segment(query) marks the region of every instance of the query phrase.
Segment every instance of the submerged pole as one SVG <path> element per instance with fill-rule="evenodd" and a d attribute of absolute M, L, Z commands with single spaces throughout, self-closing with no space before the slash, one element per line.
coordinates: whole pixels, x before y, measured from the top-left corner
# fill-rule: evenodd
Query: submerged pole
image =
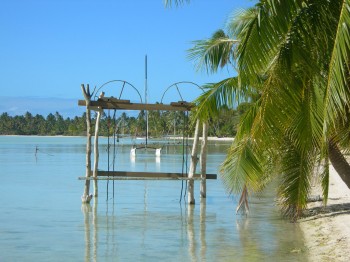
<path fill-rule="evenodd" d="M 201 175 L 200 190 L 200 194 L 202 198 L 206 198 L 206 174 L 207 154 L 207 150 L 208 130 L 208 125 L 205 121 L 203 124 L 202 139 L 201 150 L 200 155 Z"/>
<path fill-rule="evenodd" d="M 193 205 L 195 204 L 194 191 L 194 182 L 193 177 L 196 171 L 196 167 L 198 160 L 197 154 L 198 150 L 199 134 L 199 120 L 196 121 L 196 122 L 194 138 L 191 155 L 191 161 L 188 176 L 189 179 L 188 184 L 188 204 Z"/>
<path fill-rule="evenodd" d="M 83 83 L 81 87 L 86 103 L 86 118 L 87 130 L 86 134 L 87 134 L 86 155 L 86 176 L 88 179 L 91 175 L 91 112 L 90 108 L 91 96 L 89 86 L 87 83 L 86 89 Z M 91 201 L 92 197 L 89 192 L 90 188 L 90 180 L 86 179 L 85 183 L 84 192 L 81 198 L 82 202 L 84 203 L 88 203 Z"/>

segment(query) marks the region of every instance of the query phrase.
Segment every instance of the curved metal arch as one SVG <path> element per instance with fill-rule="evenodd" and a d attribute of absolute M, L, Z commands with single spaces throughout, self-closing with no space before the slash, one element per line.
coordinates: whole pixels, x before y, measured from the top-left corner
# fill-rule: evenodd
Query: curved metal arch
<path fill-rule="evenodd" d="M 182 96 L 177 86 L 179 84 L 191 84 L 196 86 L 204 92 L 204 89 L 202 87 L 195 83 L 190 81 L 182 81 L 174 83 L 167 88 L 164 92 L 161 99 L 160 103 L 162 104 L 163 103 L 163 99 L 166 93 L 171 87 L 176 86 L 178 92 L 181 98 L 182 98 Z"/>
<path fill-rule="evenodd" d="M 125 84 L 129 85 L 130 86 L 136 91 L 140 98 L 141 103 L 143 103 L 142 101 L 142 97 L 140 93 L 136 87 L 129 82 L 124 80 L 111 80 L 101 85 L 96 91 L 96 93 L 95 98 L 96 98 L 98 93 L 102 88 L 103 87 L 113 82 L 122 82 L 123 84 L 123 86 L 121 92 L 119 96 L 119 100 L 120 99 L 124 89 Z"/>

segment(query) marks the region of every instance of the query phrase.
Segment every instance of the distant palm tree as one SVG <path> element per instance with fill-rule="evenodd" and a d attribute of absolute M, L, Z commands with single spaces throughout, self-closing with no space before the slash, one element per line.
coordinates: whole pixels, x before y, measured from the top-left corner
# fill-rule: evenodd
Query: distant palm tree
<path fill-rule="evenodd" d="M 215 116 L 223 105 L 233 106 L 235 101 L 250 101 L 252 105 L 241 120 L 236 138 L 221 169 L 224 182 L 230 192 L 242 192 L 241 207 L 246 206 L 248 192 L 262 190 L 268 182 L 275 178 L 279 181 L 278 195 L 284 215 L 294 218 L 299 217 L 306 206 L 311 184 L 311 180 L 317 166 L 321 167 L 320 178 L 322 182 L 324 199 L 327 200 L 329 180 L 329 159 L 350 188 L 350 169 L 339 148 L 349 148 L 350 114 L 349 71 L 350 31 L 350 0 L 317 0 L 305 1 L 297 0 L 283 1 L 261 0 L 253 7 L 235 14 L 228 24 L 225 32 L 221 30 L 215 33 L 211 39 L 194 42 L 195 46 L 190 50 L 190 57 L 196 60 L 199 68 L 205 67 L 210 73 L 225 65 L 233 65 L 237 72 L 237 76 L 206 87 L 206 92 L 198 98 L 197 116 L 206 119 Z M 173 1 L 178 4 L 187 1 Z"/>

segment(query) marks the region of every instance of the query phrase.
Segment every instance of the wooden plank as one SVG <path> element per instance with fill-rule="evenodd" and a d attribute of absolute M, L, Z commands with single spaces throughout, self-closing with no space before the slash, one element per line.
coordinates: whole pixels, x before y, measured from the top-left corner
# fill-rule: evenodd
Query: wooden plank
<path fill-rule="evenodd" d="M 136 178 L 148 178 L 153 179 L 158 178 L 179 179 L 187 179 L 187 174 L 177 173 L 154 172 L 138 172 L 118 171 L 100 171 L 100 169 L 97 173 L 98 178 L 99 177 L 115 177 Z M 215 174 L 207 174 L 205 179 L 217 179 L 217 175 Z M 195 174 L 194 177 L 196 179 L 201 179 L 200 174 Z"/>
<path fill-rule="evenodd" d="M 112 97 L 104 97 L 100 98 L 96 101 L 103 101 L 108 102 L 121 103 L 125 104 L 128 103 L 129 105 L 130 101 L 131 100 L 125 100 L 119 99 Z"/>
<path fill-rule="evenodd" d="M 173 106 L 187 106 L 191 104 L 185 101 L 179 101 L 177 102 L 171 102 L 170 105 Z"/>
<path fill-rule="evenodd" d="M 162 148 L 162 146 L 158 145 L 160 146 L 145 145 L 145 144 L 137 147 L 134 147 L 134 149 L 151 149 L 156 150 L 160 148 Z"/>
<path fill-rule="evenodd" d="M 169 177 L 125 177 L 113 176 L 111 177 L 107 176 L 105 177 L 78 177 L 79 180 L 165 180 L 170 181 L 170 180 L 174 181 L 181 180 L 191 180 L 191 179 L 187 177 L 179 177 L 175 178 Z M 195 177 L 197 178 L 193 178 L 192 180 L 198 180 L 202 179 L 199 177 Z"/>
<path fill-rule="evenodd" d="M 178 103 L 172 104 L 174 105 L 162 104 L 151 104 L 135 103 L 131 103 L 115 101 L 111 100 L 107 101 L 101 100 L 97 100 L 99 101 L 91 101 L 90 104 L 90 109 L 95 110 L 99 107 L 103 109 L 129 110 L 144 110 L 155 111 L 159 110 L 166 111 L 191 111 L 191 110 L 194 106 L 193 104 L 185 102 Z M 78 103 L 79 106 L 86 106 L 86 102 L 83 100 L 79 100 Z"/>

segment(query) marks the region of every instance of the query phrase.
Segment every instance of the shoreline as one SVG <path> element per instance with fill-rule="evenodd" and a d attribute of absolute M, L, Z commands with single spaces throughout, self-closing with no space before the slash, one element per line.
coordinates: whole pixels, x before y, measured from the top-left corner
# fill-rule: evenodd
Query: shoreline
<path fill-rule="evenodd" d="M 327 204 L 324 208 L 322 201 L 312 202 L 308 203 L 308 208 L 306 211 L 306 216 L 298 221 L 300 227 L 304 234 L 305 246 L 309 261 L 313 262 L 326 261 L 350 261 L 350 254 L 348 251 L 350 244 L 350 190 L 341 179 L 332 166 L 330 166 L 329 196 L 328 199 Z M 312 188 L 314 195 L 322 195 L 319 187 L 316 186 Z"/>

